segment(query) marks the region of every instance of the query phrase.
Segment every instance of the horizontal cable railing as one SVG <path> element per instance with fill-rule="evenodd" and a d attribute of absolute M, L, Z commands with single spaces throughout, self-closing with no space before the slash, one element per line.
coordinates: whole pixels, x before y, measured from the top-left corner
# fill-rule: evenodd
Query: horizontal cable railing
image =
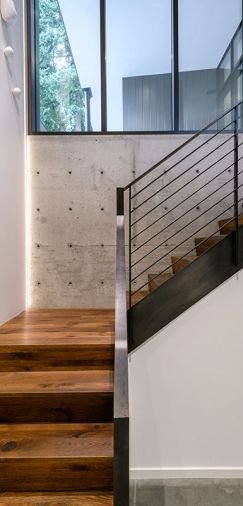
<path fill-rule="evenodd" d="M 243 207 L 243 167 L 239 165 L 243 158 L 243 140 L 239 142 L 239 127 L 242 127 L 242 101 L 223 113 L 216 119 L 154 165 L 125 188 L 128 192 L 128 219 L 129 230 L 128 239 L 129 261 L 129 301 L 132 306 L 137 300 L 136 295 L 142 291 L 148 292 L 148 275 L 151 281 L 162 276 L 167 272 L 173 274 L 175 265 L 192 253 L 196 247 L 193 241 L 197 240 L 197 246 L 202 244 L 217 234 L 222 234 L 223 229 L 216 221 L 225 218 L 238 235 L 239 219 L 242 215 L 240 207 Z M 199 243 L 198 233 L 203 231 L 205 238 Z M 177 257 L 173 263 L 172 255 Z"/>

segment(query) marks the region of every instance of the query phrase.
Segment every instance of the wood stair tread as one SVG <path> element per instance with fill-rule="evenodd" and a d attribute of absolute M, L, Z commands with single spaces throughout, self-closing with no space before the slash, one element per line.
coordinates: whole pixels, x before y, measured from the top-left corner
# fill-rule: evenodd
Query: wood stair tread
<path fill-rule="evenodd" d="M 69 424 L 16 424 L 0 425 L 0 465 L 3 460 L 19 459 L 23 459 L 80 458 L 89 458 L 94 457 L 113 458 L 113 423 L 101 424 L 73 424 Z"/>
<path fill-rule="evenodd" d="M 228 234 L 235 230 L 235 222 L 233 221 L 233 217 L 229 217 L 221 220 L 220 219 L 218 223 L 220 230 L 220 234 L 223 235 Z M 239 225 L 243 225 L 243 216 L 239 216 Z"/>
<path fill-rule="evenodd" d="M 147 290 L 141 290 L 137 292 L 134 292 L 131 294 L 132 302 L 133 305 L 139 302 L 145 298 L 149 293 L 149 291 Z M 127 303 L 129 300 L 129 292 L 127 292 Z"/>
<path fill-rule="evenodd" d="M 31 349 L 32 347 L 49 348 L 57 347 L 70 348 L 76 348 L 91 346 L 114 345 L 114 333 L 103 335 L 98 335 L 94 333 L 90 334 L 86 333 L 81 335 L 78 331 L 75 336 L 74 333 L 54 332 L 48 334 L 48 335 L 42 332 L 31 332 L 29 333 L 25 332 L 21 333 L 11 332 L 5 332 L 0 327 L 0 351 L 6 348 L 7 349 L 13 346 L 23 348 L 23 347 Z"/>
<path fill-rule="evenodd" d="M 87 493 L 53 493 L 52 494 L 48 493 L 43 494 L 37 493 L 19 493 L 11 494 L 13 493 L 0 494 L 0 506 L 113 506 L 113 495 L 110 493 L 94 492 L 89 494 Z"/>
<path fill-rule="evenodd" d="M 68 332 L 93 333 L 97 335 L 108 332 L 114 334 L 114 311 L 83 310 L 47 310 L 41 311 L 35 310 L 29 310 L 22 313 L 13 319 L 3 325 L 0 329 L 6 331 L 22 332 L 31 331 L 49 331 Z"/>
<path fill-rule="evenodd" d="M 158 288 L 159 286 L 173 277 L 173 273 L 164 273 L 159 275 L 159 277 L 155 272 L 154 274 L 150 273 L 149 275 L 148 273 L 148 280 L 150 291 L 151 292 Z"/>
<path fill-rule="evenodd" d="M 92 371 L 88 370 L 86 371 L 45 371 L 23 372 L 4 372 L 0 373 L 0 396 L 13 394 L 22 395 L 29 393 L 33 394 L 44 395 L 51 393 L 64 393 L 97 392 L 113 392 L 113 373 L 109 370 L 100 370 Z"/>

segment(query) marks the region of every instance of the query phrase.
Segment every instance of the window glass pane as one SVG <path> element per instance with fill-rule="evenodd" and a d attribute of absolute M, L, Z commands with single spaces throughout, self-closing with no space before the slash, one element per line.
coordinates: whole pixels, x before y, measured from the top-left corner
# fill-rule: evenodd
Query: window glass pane
<path fill-rule="evenodd" d="M 239 60 L 242 55 L 242 28 L 240 27 L 235 37 L 233 44 L 233 49 L 234 61 L 233 63 L 235 67 Z"/>
<path fill-rule="evenodd" d="M 38 0 L 38 7 L 39 12 L 38 21 L 39 33 L 37 34 L 38 42 L 39 63 L 37 73 L 39 80 L 37 91 L 37 103 L 39 104 L 37 118 L 37 129 L 45 131 L 81 131 L 100 130 L 101 123 L 100 45 L 100 23 L 99 0 Z"/>
<path fill-rule="evenodd" d="M 222 78 L 224 82 L 227 80 L 231 73 L 231 49 L 230 47 L 219 66 L 219 69 L 223 71 L 221 74 L 222 74 Z"/>
<path fill-rule="evenodd" d="M 230 51 L 226 53 L 227 48 L 233 43 L 233 38 L 237 31 L 242 17 L 242 0 L 179 0 L 179 54 L 180 76 L 180 129 L 185 130 L 196 130 L 201 128 L 211 121 L 218 114 L 218 103 L 220 109 L 224 109 L 226 92 L 224 88 L 224 82 L 227 77 L 231 77 L 231 70 Z"/>
<path fill-rule="evenodd" d="M 171 0 L 107 0 L 106 5 L 107 39 L 107 87 L 108 131 L 145 131 L 170 130 L 172 121 L 171 112 Z"/>
<path fill-rule="evenodd" d="M 238 76 L 237 83 L 237 101 L 241 101 L 243 98 L 243 87 L 242 70 Z"/>

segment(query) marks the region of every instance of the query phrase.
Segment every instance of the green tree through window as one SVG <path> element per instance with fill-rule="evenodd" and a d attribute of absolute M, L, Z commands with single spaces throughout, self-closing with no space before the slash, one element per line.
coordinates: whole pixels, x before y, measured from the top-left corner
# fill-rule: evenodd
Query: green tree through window
<path fill-rule="evenodd" d="M 77 71 L 63 19 L 58 0 L 39 0 L 39 71 L 40 93 L 40 121 L 44 129 L 48 131 L 85 131 L 84 96 Z"/>

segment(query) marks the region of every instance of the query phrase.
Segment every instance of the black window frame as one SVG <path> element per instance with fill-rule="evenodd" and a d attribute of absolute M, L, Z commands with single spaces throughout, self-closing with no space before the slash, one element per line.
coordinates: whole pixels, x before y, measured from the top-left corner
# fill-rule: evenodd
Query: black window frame
<path fill-rule="evenodd" d="M 179 0 L 171 0 L 171 10 L 172 42 L 171 46 L 172 58 L 172 65 L 171 69 L 172 77 L 172 102 L 171 106 L 172 112 L 172 129 L 168 130 L 144 131 L 146 130 L 132 131 L 108 131 L 107 126 L 107 85 L 106 62 L 106 0 L 100 0 L 100 64 L 101 86 L 101 131 L 49 132 L 37 131 L 39 112 L 38 90 L 39 86 L 38 67 L 36 63 L 38 59 L 38 0 L 27 0 L 27 53 L 28 75 L 28 135 L 92 135 L 96 136 L 107 135 L 173 135 L 194 134 L 196 130 L 181 130 L 179 127 L 180 96 L 179 81 Z M 242 42 L 243 40 L 243 0 L 242 1 Z M 243 64 L 243 55 L 242 57 L 242 66 Z"/>

